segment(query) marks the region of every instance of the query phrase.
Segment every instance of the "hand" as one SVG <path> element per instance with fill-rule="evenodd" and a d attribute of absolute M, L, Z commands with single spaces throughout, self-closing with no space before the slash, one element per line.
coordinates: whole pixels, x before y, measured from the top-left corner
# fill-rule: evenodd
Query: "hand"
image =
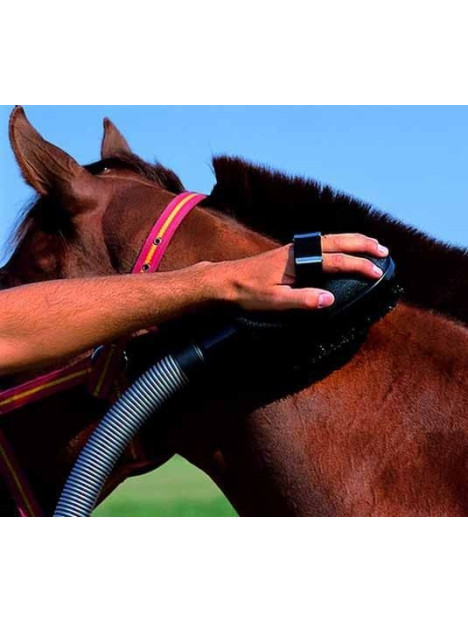
<path fill-rule="evenodd" d="M 246 310 L 268 310 L 315 309 L 329 306 L 334 303 L 334 296 L 329 292 L 316 288 L 293 289 L 295 278 L 293 252 L 292 245 L 287 245 L 250 258 L 218 264 L 219 268 L 224 270 L 224 279 L 227 278 L 228 288 L 227 299 L 238 304 Z M 380 245 L 377 240 L 358 234 L 337 234 L 322 236 L 323 270 L 328 273 L 353 272 L 375 279 L 382 275 L 382 271 L 369 260 L 351 255 L 348 253 L 364 253 L 381 258 L 388 255 L 388 249 Z"/>

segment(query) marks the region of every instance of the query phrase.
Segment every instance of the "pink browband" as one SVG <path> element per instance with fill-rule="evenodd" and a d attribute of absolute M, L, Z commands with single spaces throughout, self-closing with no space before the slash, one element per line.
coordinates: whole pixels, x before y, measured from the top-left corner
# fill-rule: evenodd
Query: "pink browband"
<path fill-rule="evenodd" d="M 126 383 L 119 368 L 127 339 L 123 339 L 116 343 L 100 347 L 95 353 L 76 363 L 53 371 L 7 390 L 0 392 L 0 417 L 5 414 L 59 392 L 81 385 L 86 385 L 89 392 L 94 396 L 114 401 L 125 388 Z M 173 199 L 164 210 L 151 230 L 136 260 L 132 273 L 157 272 L 169 243 L 186 216 L 205 199 L 206 195 L 190 192 L 184 192 Z M 16 460 L 5 436 L 0 429 L 0 472 L 8 486 L 21 514 L 27 516 L 40 515 L 40 509 Z"/>
<path fill-rule="evenodd" d="M 207 196 L 195 193 L 185 192 L 174 198 L 165 209 L 151 230 L 133 268 L 132 273 L 146 273 L 157 272 L 169 243 L 187 214 Z M 101 348 L 88 381 L 88 390 L 94 397 L 103 398 L 110 395 L 114 390 L 116 398 L 120 395 L 122 382 L 117 381 L 122 364 L 122 358 L 124 354 L 126 339 L 122 339 L 117 343 Z"/>
<path fill-rule="evenodd" d="M 132 271 L 133 273 L 154 272 L 158 269 L 169 243 L 187 214 L 202 201 L 207 197 L 204 195 L 195 193 L 185 192 L 174 198 L 165 209 L 151 231 L 143 247 Z"/>

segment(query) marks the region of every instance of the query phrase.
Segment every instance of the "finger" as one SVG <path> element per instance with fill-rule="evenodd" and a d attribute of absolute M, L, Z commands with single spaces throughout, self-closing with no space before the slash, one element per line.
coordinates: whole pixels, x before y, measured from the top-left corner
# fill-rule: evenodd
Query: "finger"
<path fill-rule="evenodd" d="M 373 238 L 368 237 L 362 234 L 353 233 L 351 234 L 344 234 L 328 235 L 322 236 L 322 251 L 331 253 L 336 252 L 354 253 L 358 252 L 370 254 L 379 257 L 387 256 L 389 251 L 385 246 L 379 244 L 378 240 Z"/>
<path fill-rule="evenodd" d="M 330 253 L 323 256 L 323 268 L 325 272 L 335 273 L 340 272 L 345 272 L 358 273 L 371 278 L 377 278 L 382 276 L 382 270 L 371 261 L 367 259 L 352 256 L 341 253 Z"/>
<path fill-rule="evenodd" d="M 314 288 L 310 288 L 294 289 L 288 286 L 278 287 L 271 300 L 272 309 L 277 310 L 300 309 L 307 310 L 324 308 L 330 306 L 334 303 L 335 299 L 332 293 L 326 290 Z"/>

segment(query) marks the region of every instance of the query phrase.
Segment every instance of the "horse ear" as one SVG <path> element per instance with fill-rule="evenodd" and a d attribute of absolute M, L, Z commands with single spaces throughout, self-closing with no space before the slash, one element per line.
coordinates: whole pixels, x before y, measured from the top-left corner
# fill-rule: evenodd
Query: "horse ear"
<path fill-rule="evenodd" d="M 57 193 L 67 195 L 77 194 L 78 183 L 94 178 L 70 156 L 59 148 L 44 140 L 29 122 L 22 107 L 16 105 L 10 117 L 9 130 L 10 141 L 16 158 L 26 182 L 34 188 L 39 194 L 44 195 L 51 193 Z"/>
<path fill-rule="evenodd" d="M 101 145 L 101 158 L 104 159 L 114 157 L 120 154 L 132 154 L 132 150 L 123 136 L 114 124 L 106 117 L 103 124 L 104 126 L 104 132 Z"/>

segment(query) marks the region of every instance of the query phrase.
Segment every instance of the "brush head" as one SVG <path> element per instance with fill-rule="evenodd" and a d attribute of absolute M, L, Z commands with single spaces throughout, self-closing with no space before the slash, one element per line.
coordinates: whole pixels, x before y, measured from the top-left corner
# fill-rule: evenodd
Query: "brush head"
<path fill-rule="evenodd" d="M 201 380 L 190 390 L 199 392 L 202 399 L 208 395 L 222 399 L 239 395 L 248 396 L 254 406 L 265 404 L 293 393 L 321 379 L 346 364 L 358 351 L 366 339 L 369 329 L 395 307 L 402 291 L 396 279 L 394 263 L 389 259 L 377 260 L 371 258 L 385 273 L 376 282 L 350 274 L 347 278 L 327 277 L 326 287 L 336 295 L 335 305 L 329 309 L 297 312 L 232 314 L 232 309 L 219 309 L 202 312 L 168 323 L 155 334 L 153 347 L 148 347 L 148 336 L 142 337 L 142 352 L 130 356 L 131 361 L 145 362 L 137 371 L 142 372 L 154 361 L 155 351 L 160 357 L 192 340 L 197 343 L 199 339 L 233 324 L 238 330 L 237 346 L 225 350 L 215 365 L 211 365 L 206 384 Z M 133 340 L 129 347 L 134 348 L 138 340 Z M 132 366 L 128 373 L 136 373 Z"/>
<path fill-rule="evenodd" d="M 374 281 L 355 275 L 325 276 L 320 286 L 335 294 L 335 303 L 331 307 L 320 310 L 254 314 L 242 314 L 236 318 L 239 327 L 245 334 L 249 345 L 243 344 L 250 354 L 250 364 L 258 369 L 261 364 L 266 383 L 271 385 L 276 380 L 288 393 L 322 378 L 347 363 L 357 352 L 363 344 L 372 325 L 380 320 L 395 307 L 402 292 L 395 275 L 395 264 L 391 258 L 378 259 L 367 257 L 383 270 L 383 276 Z"/>

